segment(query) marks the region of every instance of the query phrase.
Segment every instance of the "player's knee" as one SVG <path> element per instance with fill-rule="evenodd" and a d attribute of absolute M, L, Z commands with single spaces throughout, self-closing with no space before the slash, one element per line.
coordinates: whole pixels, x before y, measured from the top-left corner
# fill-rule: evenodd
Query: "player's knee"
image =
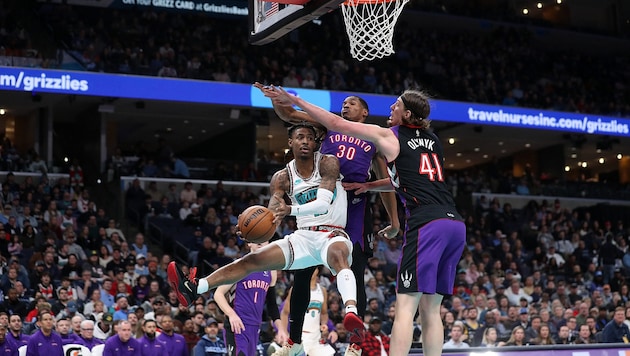
<path fill-rule="evenodd" d="M 336 249 L 332 248 L 334 249 L 329 249 L 328 254 L 328 263 L 333 267 L 349 268 L 348 259 L 348 250 Z M 338 270 L 338 268 L 334 268 Z"/>

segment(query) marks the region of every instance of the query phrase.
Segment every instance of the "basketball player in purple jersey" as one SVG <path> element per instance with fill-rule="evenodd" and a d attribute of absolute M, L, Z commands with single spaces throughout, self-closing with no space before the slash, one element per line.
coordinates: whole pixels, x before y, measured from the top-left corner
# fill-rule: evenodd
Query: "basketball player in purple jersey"
<path fill-rule="evenodd" d="M 379 179 L 387 176 L 385 162 L 377 152 L 376 147 L 370 142 L 333 131 L 327 130 L 321 140 L 320 153 L 333 155 L 338 158 L 344 185 L 351 183 L 365 183 L 370 177 L 370 169 L 373 168 Z M 348 218 L 345 230 L 349 235 L 353 243 L 353 258 L 351 268 L 356 277 L 357 287 L 357 308 L 362 318 L 366 307 L 365 285 L 363 277 L 368 258 L 372 257 L 373 243 L 373 232 L 372 213 L 367 193 L 357 193 L 350 189 L 347 193 L 348 201 Z M 301 343 L 302 327 L 305 313 L 308 307 L 308 296 L 310 292 L 310 286 L 308 282 L 316 267 L 295 271 L 293 291 L 290 301 L 290 343 Z M 342 104 L 341 116 L 346 120 L 364 123 L 369 113 L 368 105 L 362 98 L 355 96 L 348 96 Z M 396 236 L 400 228 L 397 211 L 396 200 L 394 193 L 381 193 L 381 197 L 392 224 L 378 233 L 391 239 Z M 313 124 L 321 130 L 326 130 L 323 126 L 314 120 L 305 112 L 296 110 L 292 107 L 275 105 L 272 100 L 276 112 L 283 121 L 290 123 L 308 122 Z M 253 85 L 264 92 L 264 86 L 258 82 Z M 353 343 L 360 340 L 356 338 L 352 339 Z M 280 356 L 284 353 L 275 353 Z"/>
<path fill-rule="evenodd" d="M 219 307 L 227 317 L 225 321 L 225 343 L 228 349 L 228 356 L 241 356 L 256 355 L 263 310 L 266 303 L 268 315 L 278 330 L 280 340 L 284 341 L 288 339 L 288 334 L 282 325 L 276 299 L 275 286 L 277 275 L 277 271 L 261 271 L 252 273 L 240 281 L 234 284 L 219 286 L 214 293 L 214 299 Z M 268 245 L 268 241 L 262 244 L 248 243 L 251 253 L 264 246 Z"/>
<path fill-rule="evenodd" d="M 421 91 L 405 90 L 390 107 L 390 128 L 347 121 L 278 87 L 273 87 L 264 90 L 265 95 L 275 100 L 278 105 L 289 106 L 296 105 L 329 129 L 374 142 L 387 161 L 391 182 L 404 205 L 406 215 L 403 250 L 398 267 L 396 311 L 389 350 L 391 355 L 407 355 L 411 346 L 415 311 L 419 309 L 423 331 L 423 354 L 427 356 L 441 356 L 444 336 L 440 310 L 443 296 L 451 294 L 458 262 L 465 246 L 465 226 L 456 208 L 453 197 L 445 182 L 443 170 L 444 157 L 442 145 L 438 138 L 430 129 L 430 106 L 427 95 Z"/>

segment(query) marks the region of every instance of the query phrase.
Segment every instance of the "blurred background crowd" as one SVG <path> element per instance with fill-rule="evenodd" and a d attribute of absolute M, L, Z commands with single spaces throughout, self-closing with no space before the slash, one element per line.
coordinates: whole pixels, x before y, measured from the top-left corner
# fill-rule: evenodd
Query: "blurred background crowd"
<path fill-rule="evenodd" d="M 630 57 L 592 53 L 587 47 L 557 50 L 540 41 L 534 30 L 503 27 L 481 34 L 425 29 L 403 22 L 396 32 L 398 51 L 392 57 L 373 63 L 357 63 L 350 58 L 338 19 L 325 20 L 312 31 L 300 31 L 263 48 L 247 44 L 247 25 L 238 21 L 147 10 L 118 11 L 42 3 L 32 7 L 0 0 L 0 64 L 28 67 L 58 68 L 63 61 L 59 45 L 88 71 L 248 83 L 255 81 L 286 86 L 390 94 L 421 84 L 443 99 L 590 113 L 628 118 L 630 114 Z M 51 308 L 64 339 L 107 339 L 121 320 L 130 320 L 135 336 L 141 337 L 143 320 L 156 319 L 159 330 L 183 335 L 191 352 L 201 339 L 222 332 L 224 316 L 210 295 L 200 299 L 190 308 L 181 307 L 165 281 L 165 267 L 173 258 L 198 267 L 202 276 L 248 252 L 247 245 L 236 236 L 237 215 L 252 204 L 267 204 L 268 190 L 255 186 L 226 189 L 223 184 L 174 181 L 161 189 L 156 182 L 134 181 L 126 187 L 121 206 L 112 205 L 107 197 L 97 197 L 99 187 L 84 182 L 80 161 L 68 160 L 65 177 L 50 179 L 49 169 L 34 150 L 18 150 L 7 137 L 3 140 L 0 169 L 34 173 L 27 177 L 7 174 L 0 190 L 0 251 L 2 263 L 0 319 L 13 335 L 34 333 L 38 309 Z M 592 207 L 567 208 L 562 199 L 538 202 L 537 195 L 574 197 L 599 196 L 622 198 L 630 193 L 628 187 L 582 182 L 560 183 L 532 173 L 518 178 L 491 165 L 452 173 L 449 178 L 453 191 L 466 202 L 461 209 L 466 218 L 468 247 L 461 259 L 452 297 L 445 300 L 442 313 L 448 347 L 625 342 L 604 329 L 630 323 L 630 283 L 629 221 L 612 208 Z M 395 268 L 402 240 L 378 240 L 364 275 L 369 303 L 365 321 L 371 332 L 389 334 L 393 320 Z M 163 140 L 155 150 L 139 154 L 148 158 L 126 172 L 141 177 L 190 178 L 185 165 Z M 328 289 L 329 330 L 336 330 L 340 338 L 333 346 L 342 354 L 346 344 L 340 300 L 333 277 L 325 272 L 318 282 Z M 225 164 L 213 178 L 237 181 L 266 181 L 269 173 Z M 490 196 L 494 193 L 531 195 L 531 203 L 519 207 Z M 377 195 L 372 196 L 375 231 L 389 224 Z M 280 273 L 276 290 L 280 306 L 292 281 L 292 273 Z M 262 323 L 261 355 L 274 340 L 273 326 Z M 296 222 L 289 218 L 277 229 L 278 237 L 294 231 Z M 110 167 L 118 167 L 121 150 L 110 155 Z M 501 10 L 485 14 L 497 20 L 509 20 Z M 410 5 L 411 10 L 436 10 L 432 6 Z M 39 30 L 56 41 L 50 43 L 35 35 Z M 83 320 L 93 320 L 94 328 L 81 328 Z M 416 325 L 415 341 L 420 342 L 422 325 Z M 475 9 L 461 8 L 459 14 L 464 15 Z"/>

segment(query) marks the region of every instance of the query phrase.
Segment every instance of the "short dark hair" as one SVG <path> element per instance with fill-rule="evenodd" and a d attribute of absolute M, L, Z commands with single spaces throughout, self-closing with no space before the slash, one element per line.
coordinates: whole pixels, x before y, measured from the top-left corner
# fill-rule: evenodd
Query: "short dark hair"
<path fill-rule="evenodd" d="M 314 126 L 311 124 L 307 122 L 299 122 L 301 123 L 294 124 L 287 129 L 289 139 L 290 138 L 292 138 L 295 131 L 301 128 L 305 128 L 311 130 L 314 136 L 317 136 L 316 130 Z"/>

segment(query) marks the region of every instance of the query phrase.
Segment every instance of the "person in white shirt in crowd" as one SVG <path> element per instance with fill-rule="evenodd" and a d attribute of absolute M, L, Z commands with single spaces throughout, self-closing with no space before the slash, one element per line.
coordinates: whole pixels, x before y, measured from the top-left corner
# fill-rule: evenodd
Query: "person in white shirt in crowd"
<path fill-rule="evenodd" d="M 566 236 L 566 232 L 562 230 L 558 232 L 558 240 L 555 242 L 556 250 L 558 253 L 565 257 L 571 255 L 574 251 L 574 247 L 572 243 Z M 561 261 L 556 261 L 559 262 Z"/>
<path fill-rule="evenodd" d="M 558 268 L 563 268 L 563 267 L 566 262 L 566 261 L 563 256 L 556 251 L 556 247 L 554 245 L 550 245 L 547 251 L 547 258 L 550 259 L 555 259 L 557 264 Z"/>
<path fill-rule="evenodd" d="M 531 296 L 524 292 L 525 291 L 521 288 L 520 281 L 514 278 L 511 282 L 510 288 L 506 289 L 505 295 L 508 299 L 510 305 L 520 305 L 520 299 L 525 298 L 529 304 L 533 300 Z"/>
<path fill-rule="evenodd" d="M 454 349 L 469 348 L 468 344 L 462 341 L 463 335 L 463 329 L 464 327 L 462 321 L 456 321 L 451 330 L 450 335 L 450 339 L 443 345 L 443 349 Z"/>

